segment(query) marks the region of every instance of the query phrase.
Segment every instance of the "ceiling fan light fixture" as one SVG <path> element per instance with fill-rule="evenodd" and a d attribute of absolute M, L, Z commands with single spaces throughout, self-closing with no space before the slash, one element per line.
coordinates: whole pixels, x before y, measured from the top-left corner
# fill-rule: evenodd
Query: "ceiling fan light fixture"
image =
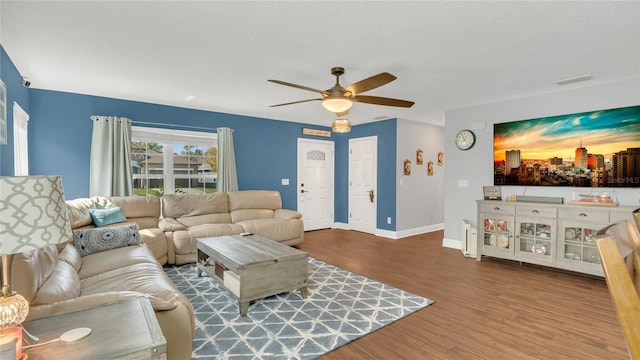
<path fill-rule="evenodd" d="M 333 113 L 340 113 L 344 112 L 348 110 L 352 107 L 353 103 L 350 99 L 343 97 L 330 97 L 323 99 L 322 104 L 324 108 Z"/>
<path fill-rule="evenodd" d="M 333 132 L 338 133 L 345 133 L 350 131 L 351 129 L 351 124 L 349 120 L 347 119 L 335 119 L 332 124 L 332 128 Z"/>

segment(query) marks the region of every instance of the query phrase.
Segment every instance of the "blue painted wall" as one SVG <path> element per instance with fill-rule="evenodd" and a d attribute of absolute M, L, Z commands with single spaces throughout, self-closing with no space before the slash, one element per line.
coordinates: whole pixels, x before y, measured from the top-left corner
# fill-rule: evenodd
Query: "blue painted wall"
<path fill-rule="evenodd" d="M 392 119 L 354 126 L 351 132 L 346 134 L 334 134 L 336 155 L 335 184 L 335 205 L 334 222 L 348 223 L 348 179 L 349 159 L 348 154 L 349 139 L 362 137 L 377 136 L 378 155 L 377 168 L 377 228 L 392 231 L 396 230 L 395 221 L 392 225 L 386 223 L 387 216 L 396 219 L 396 165 L 395 161 L 397 150 L 397 119 Z"/>
<path fill-rule="evenodd" d="M 166 124 L 212 128 L 229 127 L 234 129 L 234 140 L 240 190 L 261 189 L 277 190 L 282 193 L 283 207 L 293 209 L 297 208 L 297 138 L 302 137 L 302 127 L 330 129 L 306 124 L 182 108 L 132 101 L 63 92 L 26 88 L 22 86 L 22 78 L 4 50 L 0 46 L 0 76 L 7 85 L 9 105 L 15 100 L 30 114 L 29 129 L 29 147 L 30 175 L 61 175 L 67 200 L 89 195 L 89 158 L 92 126 L 91 115 L 107 115 L 127 117 L 133 120 Z M 388 215 L 395 219 L 396 201 L 396 181 L 395 170 L 396 148 L 396 119 L 355 126 L 348 134 L 333 134 L 331 140 L 336 142 L 335 202 L 334 221 L 348 223 L 348 138 L 378 136 L 378 228 L 395 231 L 395 224 L 385 224 Z M 12 114 L 9 110 L 9 140 L 7 145 L 0 146 L 0 175 L 13 175 L 13 130 Z M 281 186 L 282 178 L 289 178 L 291 186 Z"/>
<path fill-rule="evenodd" d="M 22 85 L 22 77 L 9 57 L 2 46 L 0 46 L 0 78 L 4 83 L 7 89 L 7 119 L 8 141 L 6 145 L 0 145 L 0 175 L 7 176 L 14 175 L 14 169 L 13 132 L 13 103 L 16 102 L 28 113 L 30 113 L 29 89 Z"/>
<path fill-rule="evenodd" d="M 91 115 L 109 115 L 126 117 L 133 120 L 173 125 L 193 126 L 210 128 L 229 127 L 234 129 L 234 142 L 240 189 L 273 189 L 281 192 L 284 207 L 296 209 L 296 159 L 297 137 L 303 137 L 301 128 L 310 126 L 303 124 L 182 108 L 139 102 L 45 90 L 31 90 L 31 112 L 30 133 L 36 141 L 30 143 L 31 174 L 57 174 L 62 176 L 66 197 L 70 199 L 89 196 L 89 158 L 92 127 Z M 282 178 L 289 178 L 291 186 L 281 186 Z"/>

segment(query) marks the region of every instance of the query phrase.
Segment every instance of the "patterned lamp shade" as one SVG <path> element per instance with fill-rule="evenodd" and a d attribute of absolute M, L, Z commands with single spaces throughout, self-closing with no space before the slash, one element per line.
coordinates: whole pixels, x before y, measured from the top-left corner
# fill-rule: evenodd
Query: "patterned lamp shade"
<path fill-rule="evenodd" d="M 2 293 L 0 299 L 0 343 L 5 344 L 2 348 L 3 354 L 7 351 L 14 353 L 17 359 L 22 359 L 22 337 L 23 333 L 35 343 L 38 339 L 19 326 L 28 317 L 29 303 L 24 297 L 11 290 L 9 282 L 11 278 L 11 267 L 14 254 L 30 251 L 67 241 L 73 240 L 70 222 L 68 218 L 61 180 L 60 176 L 26 176 L 24 177 L 0 177 L 0 254 L 2 261 Z M 6 344 L 13 344 L 7 348 Z"/>
<path fill-rule="evenodd" d="M 50 245 L 73 240 L 71 227 L 67 212 L 61 180 L 60 176 L 25 176 L 23 177 L 0 177 L 0 255 L 13 254 L 35 250 Z"/>

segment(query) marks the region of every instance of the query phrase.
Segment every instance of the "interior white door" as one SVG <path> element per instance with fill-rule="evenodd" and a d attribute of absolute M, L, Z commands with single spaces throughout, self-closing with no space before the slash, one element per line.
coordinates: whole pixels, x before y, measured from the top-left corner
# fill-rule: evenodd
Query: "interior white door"
<path fill-rule="evenodd" d="M 350 229 L 364 232 L 374 234 L 376 230 L 377 202 L 377 136 L 350 139 L 349 144 L 349 225 Z"/>
<path fill-rule="evenodd" d="M 297 152 L 298 160 L 297 173 L 298 185 L 298 211 L 302 213 L 305 231 L 310 230 L 329 228 L 333 225 L 334 195 L 334 142 L 330 141 L 302 138 L 298 138 L 298 148 Z"/>

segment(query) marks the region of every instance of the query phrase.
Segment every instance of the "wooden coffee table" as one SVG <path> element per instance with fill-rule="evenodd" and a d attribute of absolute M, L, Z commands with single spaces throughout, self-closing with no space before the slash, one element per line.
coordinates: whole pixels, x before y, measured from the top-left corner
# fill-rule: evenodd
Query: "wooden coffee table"
<path fill-rule="evenodd" d="M 197 275 L 201 276 L 203 271 L 223 284 L 232 293 L 238 298 L 240 315 L 245 316 L 251 301 L 285 292 L 300 289 L 302 298 L 307 298 L 308 257 L 307 253 L 257 235 L 230 235 L 226 236 L 202 238 L 197 238 Z"/>

